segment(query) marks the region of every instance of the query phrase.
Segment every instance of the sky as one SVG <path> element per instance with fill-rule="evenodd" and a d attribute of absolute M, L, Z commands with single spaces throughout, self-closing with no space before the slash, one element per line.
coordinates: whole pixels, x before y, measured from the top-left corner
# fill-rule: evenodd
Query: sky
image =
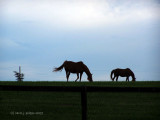
<path fill-rule="evenodd" d="M 160 56 L 159 52 L 160 46 L 160 33 L 159 35 L 160 27 L 160 0 L 0 0 L 0 81 L 16 81 L 13 71 L 18 71 L 18 67 L 21 66 L 22 72 L 25 74 L 24 81 L 66 81 L 65 75 L 65 71 L 59 72 L 52 72 L 54 67 L 59 67 L 65 60 L 77 62 L 80 61 L 87 65 L 93 75 L 93 81 L 111 81 L 110 76 L 111 71 L 116 68 L 130 68 L 135 74 L 137 81 L 156 81 L 160 80 Z M 76 74 L 71 74 L 69 81 L 74 81 L 76 78 Z M 87 77 L 84 73 L 81 81 L 87 81 Z M 125 78 L 120 78 L 121 81 L 125 81 Z"/>

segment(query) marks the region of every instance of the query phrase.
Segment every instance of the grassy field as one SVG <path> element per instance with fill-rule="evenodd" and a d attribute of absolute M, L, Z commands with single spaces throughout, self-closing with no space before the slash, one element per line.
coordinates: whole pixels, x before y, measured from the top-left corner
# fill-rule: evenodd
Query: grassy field
<path fill-rule="evenodd" d="M 81 120 L 81 97 L 80 93 L 76 92 L 42 92 L 8 91 L 0 91 L 0 114 L 2 120 L 28 120 L 26 119 L 35 120 Z M 156 93 L 128 92 L 88 92 L 87 95 L 87 104 L 88 108 L 87 115 L 88 120 L 136 120 L 155 120 L 160 119 L 160 92 Z M 91 83 L 87 82 L 83 82 L 79 83 L 72 82 L 66 83 L 68 82 L 0 82 L 0 85 L 16 85 L 39 86 L 95 86 L 118 87 L 160 87 L 160 82 L 102 82 L 95 82 Z"/>

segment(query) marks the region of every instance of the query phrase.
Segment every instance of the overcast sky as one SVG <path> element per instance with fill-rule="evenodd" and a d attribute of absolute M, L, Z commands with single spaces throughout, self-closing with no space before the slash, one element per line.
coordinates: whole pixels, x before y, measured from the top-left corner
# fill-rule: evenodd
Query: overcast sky
<path fill-rule="evenodd" d="M 160 80 L 160 56 L 159 52 L 160 42 L 159 37 L 160 39 L 160 1 L 158 0 L 0 0 L 0 80 L 15 80 L 13 71 L 18 71 L 18 67 L 22 66 L 22 71 L 25 75 L 24 81 L 66 81 L 64 69 L 62 72 L 53 73 L 52 71 L 54 67 L 59 67 L 65 60 L 69 60 L 77 62 L 82 61 L 87 65 L 93 75 L 93 81 L 111 81 L 109 76 L 112 69 L 119 68 L 130 68 L 135 74 L 138 81 L 147 80 Z M 70 76 L 70 81 L 76 80 L 76 75 L 72 74 Z M 84 82 L 88 80 L 85 73 L 82 78 Z M 125 77 L 120 79 L 124 81 Z"/>

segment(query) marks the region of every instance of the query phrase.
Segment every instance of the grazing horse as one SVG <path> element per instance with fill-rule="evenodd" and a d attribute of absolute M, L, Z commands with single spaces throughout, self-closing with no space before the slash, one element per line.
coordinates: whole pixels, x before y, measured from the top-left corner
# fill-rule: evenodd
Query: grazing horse
<path fill-rule="evenodd" d="M 110 76 L 113 82 L 116 77 L 116 81 L 117 81 L 119 76 L 124 77 L 126 77 L 126 81 L 130 81 L 129 80 L 130 75 L 132 77 L 132 81 L 135 81 L 136 79 L 134 73 L 128 68 L 124 69 L 120 69 L 119 68 L 112 70 Z M 111 76 L 114 74 L 114 77 Z"/>
<path fill-rule="evenodd" d="M 87 66 L 81 61 L 79 62 L 65 61 L 60 67 L 56 68 L 54 68 L 53 72 L 62 71 L 63 67 L 65 69 L 66 73 L 67 83 L 69 78 L 70 73 L 74 73 L 77 74 L 77 80 L 76 78 L 75 83 L 79 78 L 79 72 L 80 74 L 80 82 L 82 77 L 83 72 L 85 72 L 87 74 L 88 78 L 88 79 L 91 83 L 93 80 L 92 79 L 92 75 L 89 70 Z"/>

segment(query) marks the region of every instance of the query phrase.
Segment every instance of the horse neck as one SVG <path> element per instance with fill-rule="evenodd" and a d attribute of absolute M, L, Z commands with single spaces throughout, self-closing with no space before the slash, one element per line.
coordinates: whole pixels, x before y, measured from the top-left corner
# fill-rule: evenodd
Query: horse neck
<path fill-rule="evenodd" d="M 135 79 L 135 76 L 133 72 L 131 72 L 131 75 L 132 79 Z"/>
<path fill-rule="evenodd" d="M 84 67 L 84 72 L 87 74 L 88 78 L 91 74 L 87 66 L 85 64 Z"/>

